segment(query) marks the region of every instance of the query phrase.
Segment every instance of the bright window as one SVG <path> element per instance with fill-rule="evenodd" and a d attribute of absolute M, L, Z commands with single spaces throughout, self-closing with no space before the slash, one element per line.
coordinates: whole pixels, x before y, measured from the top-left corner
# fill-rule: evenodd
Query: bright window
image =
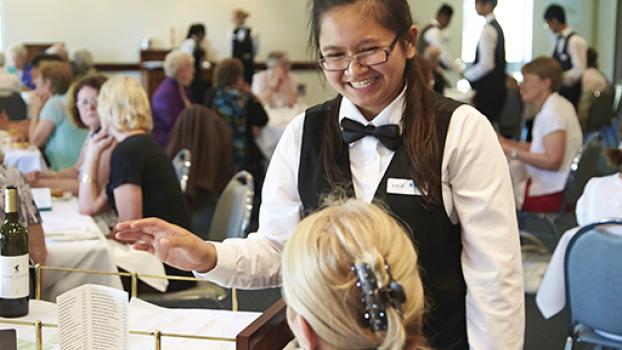
<path fill-rule="evenodd" d="M 532 55 L 533 0 L 499 0 L 495 11 L 495 15 L 504 32 L 505 40 L 506 59 L 508 63 L 525 63 L 531 61 Z M 475 57 L 476 48 L 485 20 L 482 16 L 477 15 L 475 8 L 475 0 L 464 0 L 464 12 L 462 42 L 462 60 L 465 62 L 473 62 Z"/>

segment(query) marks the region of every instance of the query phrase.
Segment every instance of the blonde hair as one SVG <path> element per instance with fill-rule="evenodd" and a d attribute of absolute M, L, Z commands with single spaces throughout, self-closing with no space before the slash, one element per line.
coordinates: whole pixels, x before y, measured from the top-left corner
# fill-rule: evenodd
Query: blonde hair
<path fill-rule="evenodd" d="M 194 62 L 194 58 L 189 54 L 178 49 L 170 51 L 165 57 L 164 64 L 164 71 L 166 76 L 171 78 L 175 78 L 177 71 L 181 68 L 186 64 L 192 65 Z"/>
<path fill-rule="evenodd" d="M 417 256 L 412 243 L 400 225 L 387 213 L 377 206 L 360 201 L 350 199 L 338 205 L 329 206 L 303 220 L 289 239 L 282 255 L 283 294 L 291 311 L 302 316 L 323 340 L 338 349 L 363 349 L 376 348 L 386 350 L 403 349 L 405 345 L 416 345 L 418 349 L 427 347 L 427 343 L 422 334 L 424 307 L 424 293 L 418 269 Z M 367 263 L 373 271 L 380 286 L 388 285 L 390 279 L 385 267 L 385 262 L 389 266 L 394 280 L 401 284 L 407 295 L 403 308 L 403 318 L 393 307 L 387 306 L 387 331 L 375 332 L 363 321 L 365 306 L 361 299 L 361 290 L 356 286 L 357 276 L 351 269 L 355 263 Z"/>
<path fill-rule="evenodd" d="M 99 93 L 97 110 L 103 127 L 111 127 L 120 132 L 124 132 L 138 130 L 151 131 L 153 124 L 149 102 L 145 91 L 137 81 L 127 76 L 118 76 L 108 80 L 107 82 L 103 84 Z"/>

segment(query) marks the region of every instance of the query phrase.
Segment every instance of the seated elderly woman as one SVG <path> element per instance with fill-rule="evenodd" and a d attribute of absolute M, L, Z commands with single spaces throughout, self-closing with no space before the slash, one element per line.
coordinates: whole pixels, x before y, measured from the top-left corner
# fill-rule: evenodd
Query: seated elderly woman
<path fill-rule="evenodd" d="M 118 76 L 107 81 L 101 88 L 98 100 L 98 108 L 103 130 L 89 139 L 80 178 L 80 200 L 90 204 L 89 213 L 102 213 L 111 208 L 116 212 L 120 221 L 149 217 L 157 217 L 189 229 L 191 226 L 189 213 L 174 170 L 169 158 L 155 141 L 150 133 L 153 124 L 147 95 L 140 83 L 128 77 Z M 103 151 L 116 141 L 118 143 L 112 152 L 110 164 L 110 174 L 105 188 L 101 188 L 99 166 Z M 174 281 L 169 284 L 169 290 L 183 288 L 192 285 L 192 283 Z M 166 266 L 167 274 L 180 274 L 179 270 Z"/>
<path fill-rule="evenodd" d="M 11 47 L 8 52 L 8 56 L 10 63 L 7 67 L 6 71 L 11 74 L 15 75 L 19 78 L 25 89 L 34 89 L 35 86 L 32 80 L 31 74 L 31 70 L 32 66 L 27 62 L 27 50 L 25 46 L 20 44 Z"/>
<path fill-rule="evenodd" d="M 107 79 L 105 76 L 96 74 L 94 75 L 88 75 L 76 81 L 69 90 L 68 103 L 73 121 L 79 128 L 87 129 L 91 138 L 101 127 L 100 120 L 97 110 L 97 100 L 101 86 Z M 78 160 L 73 166 L 55 171 L 38 171 L 32 172 L 26 175 L 27 180 L 32 187 L 45 187 L 58 188 L 64 191 L 70 191 L 77 196 L 79 185 L 78 176 L 84 160 L 84 154 L 86 147 L 82 147 L 82 151 Z M 110 149 L 102 155 L 98 172 L 100 175 L 100 186 L 104 185 L 109 173 L 110 153 Z"/>
<path fill-rule="evenodd" d="M 44 264 L 47 256 L 47 253 L 41 217 L 39 211 L 34 202 L 31 191 L 24 177 L 17 168 L 3 165 L 4 155 L 0 150 L 0 187 L 4 187 L 8 185 L 16 186 L 17 190 L 19 207 L 18 212 L 20 224 L 28 228 L 29 233 L 28 242 L 28 246 L 30 258 L 36 263 Z M 0 198 L 0 211 L 4 212 L 4 200 Z M 3 191 L 0 191 L 0 197 L 3 197 Z"/>
<path fill-rule="evenodd" d="M 47 61 L 40 65 L 34 78 L 36 90 L 32 100 L 32 117 L 29 129 L 29 139 L 31 143 L 40 148 L 44 148 L 44 154 L 53 170 L 58 170 L 73 166 L 79 158 L 82 145 L 87 134 L 87 130 L 79 128 L 69 116 L 65 94 L 70 86 L 72 79 L 71 70 L 69 64 L 63 62 Z"/>
<path fill-rule="evenodd" d="M 523 143 L 510 140 L 500 137 L 500 143 L 506 155 L 523 163 L 526 167 L 527 178 L 523 193 L 515 193 L 516 196 L 524 196 L 522 210 L 526 211 L 549 212 L 555 212 L 561 209 L 563 198 L 563 192 L 570 169 L 572 159 L 582 146 L 582 133 L 575 110 L 571 103 L 557 93 L 561 83 L 562 71 L 558 62 L 548 57 L 539 57 L 522 67 L 523 79 L 520 89 L 523 101 L 532 104 L 537 113 L 533 126 L 531 143 Z"/>
<path fill-rule="evenodd" d="M 192 95 L 189 87 L 194 77 L 194 60 L 191 55 L 179 50 L 174 50 L 166 55 L 164 63 L 164 69 L 166 77 L 157 88 L 151 99 L 153 111 L 153 137 L 160 146 L 166 147 L 170 133 L 180 112 L 192 103 Z"/>
<path fill-rule="evenodd" d="M 268 69 L 255 74 L 253 78 L 252 91 L 260 100 L 265 105 L 274 108 L 286 107 L 291 108 L 297 103 L 298 99 L 297 84 L 290 70 L 290 63 L 285 52 L 278 51 L 274 51 L 268 54 L 267 62 L 266 62 Z"/>
<path fill-rule="evenodd" d="M 427 342 L 422 331 L 424 312 L 424 292 L 418 269 L 417 254 L 403 228 L 386 212 L 374 205 L 355 200 L 349 200 L 342 204 L 325 208 L 303 220 L 286 244 L 282 257 L 283 294 L 288 306 L 287 314 L 288 322 L 300 346 L 305 349 L 427 349 Z"/>

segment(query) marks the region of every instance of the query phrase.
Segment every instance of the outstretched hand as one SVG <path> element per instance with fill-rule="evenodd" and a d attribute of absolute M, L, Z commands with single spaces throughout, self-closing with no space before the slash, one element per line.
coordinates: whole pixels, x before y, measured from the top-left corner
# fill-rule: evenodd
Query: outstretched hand
<path fill-rule="evenodd" d="M 135 249 L 150 252 L 167 264 L 183 270 L 194 270 L 200 272 L 206 272 L 214 268 L 216 264 L 216 249 L 212 244 L 204 241 L 192 233 L 183 228 L 160 219 L 154 218 L 147 218 L 119 223 L 116 227 L 117 231 L 116 238 L 123 241 L 135 241 L 131 246 Z"/>

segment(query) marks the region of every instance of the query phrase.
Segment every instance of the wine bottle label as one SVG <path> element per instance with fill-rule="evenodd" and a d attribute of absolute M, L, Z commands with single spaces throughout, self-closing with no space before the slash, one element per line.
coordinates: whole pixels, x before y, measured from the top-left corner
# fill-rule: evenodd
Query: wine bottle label
<path fill-rule="evenodd" d="M 0 298 L 11 299 L 23 298 L 29 295 L 29 263 L 28 254 L 18 256 L 0 256 Z"/>

